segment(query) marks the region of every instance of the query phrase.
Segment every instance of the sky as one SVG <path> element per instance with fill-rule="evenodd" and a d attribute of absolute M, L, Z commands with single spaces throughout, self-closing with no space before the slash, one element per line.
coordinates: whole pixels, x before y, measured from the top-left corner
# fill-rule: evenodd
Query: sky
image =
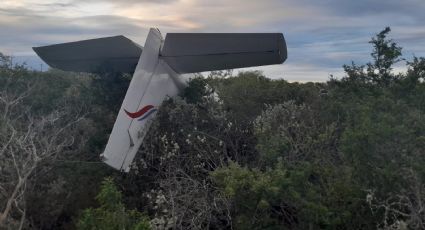
<path fill-rule="evenodd" d="M 403 56 L 408 60 L 415 56 L 425 56 L 425 0 L 251 0 L 61 0 L 0 0 L 0 52 L 14 57 L 15 62 L 27 62 L 29 66 L 36 69 L 47 68 L 35 55 L 31 47 L 107 36 L 124 35 L 143 46 L 149 27 L 157 27 L 164 35 L 169 32 L 283 32 L 288 48 L 288 59 L 284 64 L 248 69 L 263 71 L 266 76 L 275 79 L 282 78 L 289 81 L 327 81 L 331 75 L 338 78 L 344 76 L 342 65 L 351 63 L 364 64 L 370 61 L 371 45 L 367 43 L 376 34 L 389 25 L 392 30 L 390 37 L 403 47 Z M 403 67 L 399 64 L 394 71 L 403 71 Z"/>

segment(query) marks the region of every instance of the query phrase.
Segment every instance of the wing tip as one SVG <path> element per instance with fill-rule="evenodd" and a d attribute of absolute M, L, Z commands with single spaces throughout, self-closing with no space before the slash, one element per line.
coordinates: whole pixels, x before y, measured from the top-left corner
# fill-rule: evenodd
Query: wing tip
<path fill-rule="evenodd" d="M 51 65 L 53 64 L 49 62 L 47 58 L 44 54 L 43 51 L 43 47 L 46 47 L 44 46 L 41 46 L 37 47 L 32 47 L 33 51 L 37 54 L 38 57 L 50 67 L 56 68 L 54 67 L 56 66 Z"/>
<path fill-rule="evenodd" d="M 281 64 L 285 62 L 287 58 L 287 47 L 285 39 L 283 35 L 283 33 L 278 33 L 278 44 L 279 60 L 279 64 Z"/>

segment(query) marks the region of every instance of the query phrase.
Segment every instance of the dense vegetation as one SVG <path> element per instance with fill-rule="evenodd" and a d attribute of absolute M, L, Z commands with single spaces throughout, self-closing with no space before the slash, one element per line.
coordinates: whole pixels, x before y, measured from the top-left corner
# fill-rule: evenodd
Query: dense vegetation
<path fill-rule="evenodd" d="M 56 71 L 38 72 L 29 70 L 24 66 L 12 66 L 8 57 L 0 55 L 0 229 L 277 229 L 425 229 L 425 58 L 415 58 L 407 64 L 407 73 L 396 74 L 391 71 L 395 63 L 404 61 L 401 57 L 401 48 L 386 36 L 391 31 L 387 28 L 372 39 L 372 61 L 364 65 L 351 64 L 343 67 L 347 75 L 338 79 L 332 77 L 327 83 L 289 83 L 284 80 L 270 80 L 258 72 L 243 72 L 234 76 L 231 71 L 211 73 L 208 77 L 195 77 L 181 96 L 164 101 L 129 174 L 118 173 L 98 161 L 130 80 L 130 76 L 117 74 L 86 75 Z"/>

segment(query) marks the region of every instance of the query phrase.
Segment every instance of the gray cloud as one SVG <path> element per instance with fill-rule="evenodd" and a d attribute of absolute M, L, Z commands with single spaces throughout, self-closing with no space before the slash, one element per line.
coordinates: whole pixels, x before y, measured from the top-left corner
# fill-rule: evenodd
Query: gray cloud
<path fill-rule="evenodd" d="M 32 53 L 31 47 L 35 46 L 51 44 L 98 37 L 117 35 L 123 34 L 140 42 L 140 38 L 146 37 L 147 28 L 141 26 L 140 22 L 136 20 L 117 16 L 105 15 L 71 18 L 52 16 L 41 16 L 30 10 L 21 8 L 7 11 L 7 14 L 3 14 L 5 10 L 0 8 L 0 51 L 12 53 L 23 53 L 27 54 Z"/>
<path fill-rule="evenodd" d="M 407 18 L 419 19 L 423 19 L 425 16 L 422 12 L 425 10 L 425 4 L 423 4 L 423 0 L 406 0 L 402 1 L 396 0 L 375 1 L 365 0 L 323 0 L 319 1 L 313 0 L 300 0 L 296 3 L 304 5 L 313 5 L 318 8 L 332 15 L 344 16 L 353 17 L 358 17 L 376 15 L 382 16 L 383 15 L 395 16 L 398 15 L 403 15 Z"/>
<path fill-rule="evenodd" d="M 72 0 L 72 3 L 76 4 L 83 3 L 93 2 L 98 3 L 110 3 L 119 6 L 129 6 L 135 5 L 158 4 L 165 4 L 178 1 L 179 0 L 118 0 L 120 1 L 114 0 Z"/>
<path fill-rule="evenodd" d="M 75 7 L 75 4 L 71 3 L 37 3 L 35 4 L 42 7 L 53 8 L 60 8 L 71 7 Z"/>

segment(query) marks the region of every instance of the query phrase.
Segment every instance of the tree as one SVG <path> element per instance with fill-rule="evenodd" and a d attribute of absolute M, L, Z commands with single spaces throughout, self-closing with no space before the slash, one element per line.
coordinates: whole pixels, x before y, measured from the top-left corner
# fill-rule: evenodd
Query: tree
<path fill-rule="evenodd" d="M 0 54 L 0 103 L 0 226 L 12 229 L 27 228 L 30 223 L 38 222 L 34 215 L 34 210 L 36 206 L 36 213 L 40 215 L 49 216 L 53 223 L 55 215 L 59 215 L 60 206 L 55 207 L 47 212 L 35 204 L 34 196 L 46 198 L 54 189 L 55 185 L 64 184 L 64 180 L 54 170 L 59 159 L 64 159 L 68 154 L 80 151 L 86 143 L 87 125 L 83 103 L 75 103 L 77 95 L 75 91 L 78 87 L 74 84 L 74 93 L 65 76 L 54 76 L 50 73 L 41 73 L 29 70 L 23 65 L 11 65 L 10 58 Z M 65 202 L 56 200 L 53 196 L 49 196 L 49 202 L 45 202 L 44 206 Z"/>
<path fill-rule="evenodd" d="M 343 67 L 346 73 L 347 73 L 347 77 L 342 79 L 343 81 L 363 83 L 369 83 L 376 84 L 382 86 L 388 86 L 400 77 L 391 72 L 393 70 L 392 66 L 400 61 L 404 60 L 401 56 L 402 48 L 397 45 L 392 39 L 388 39 L 387 37 L 391 29 L 387 27 L 379 33 L 368 42 L 374 47 L 371 54 L 373 61 L 368 63 L 364 67 L 363 65 L 359 66 L 353 63 L 350 65 L 344 65 Z"/>
<path fill-rule="evenodd" d="M 1 174 L 0 183 L 1 196 L 0 203 L 1 210 L 0 217 L 0 227 L 9 226 L 10 228 L 19 229 L 24 227 L 26 215 L 26 199 L 29 183 L 34 173 L 39 166 L 51 160 L 66 148 L 74 144 L 74 138 L 71 130 L 74 125 L 84 118 L 82 116 L 70 117 L 66 109 L 60 108 L 47 114 L 35 114 L 30 111 L 30 105 L 25 105 L 24 100 L 33 93 L 34 81 L 27 81 L 17 78 L 5 78 L 6 83 L 0 90 L 0 110 L 1 114 L 0 123 L 0 170 Z M 20 216 L 19 220 L 15 219 Z"/>
<path fill-rule="evenodd" d="M 370 54 L 373 58 L 374 63 L 369 64 L 370 71 L 377 69 L 379 74 L 376 80 L 381 81 L 385 84 L 389 84 L 392 79 L 390 79 L 390 71 L 392 70 L 392 66 L 396 63 L 404 59 L 400 58 L 402 54 L 401 52 L 402 48 L 398 46 L 392 39 L 387 39 L 387 34 L 391 31 L 390 27 L 386 27 L 386 28 L 375 36 L 369 43 L 371 43 L 373 47 L 373 52 Z"/>

